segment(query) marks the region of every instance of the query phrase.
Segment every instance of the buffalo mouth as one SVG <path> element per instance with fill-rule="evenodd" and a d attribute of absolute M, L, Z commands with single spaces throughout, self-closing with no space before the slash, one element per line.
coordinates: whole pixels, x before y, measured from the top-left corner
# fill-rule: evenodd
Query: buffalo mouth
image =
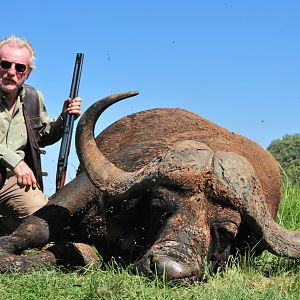
<path fill-rule="evenodd" d="M 191 259 L 191 253 L 187 253 L 182 250 L 182 245 L 176 241 L 168 241 L 158 245 L 154 245 L 151 249 L 149 249 L 142 259 L 133 264 L 132 269 L 136 272 L 148 276 L 161 276 L 167 279 L 181 279 L 198 280 L 203 274 L 203 268 L 201 267 L 202 263 L 201 264 L 202 259 L 197 255 L 197 258 Z"/>

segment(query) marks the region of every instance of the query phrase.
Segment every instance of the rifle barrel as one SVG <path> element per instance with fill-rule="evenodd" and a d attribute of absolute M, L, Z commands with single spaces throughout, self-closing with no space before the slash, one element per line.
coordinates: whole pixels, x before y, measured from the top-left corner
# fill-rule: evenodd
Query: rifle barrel
<path fill-rule="evenodd" d="M 62 138 L 57 166 L 56 181 L 56 192 L 63 187 L 65 182 L 69 153 L 70 151 L 72 136 L 74 120 L 75 120 L 74 115 L 67 113 L 65 124 L 64 131 Z M 71 86 L 69 98 L 72 99 L 76 98 L 78 95 L 80 80 L 83 62 L 84 54 L 82 53 L 77 53 L 76 57 Z"/>

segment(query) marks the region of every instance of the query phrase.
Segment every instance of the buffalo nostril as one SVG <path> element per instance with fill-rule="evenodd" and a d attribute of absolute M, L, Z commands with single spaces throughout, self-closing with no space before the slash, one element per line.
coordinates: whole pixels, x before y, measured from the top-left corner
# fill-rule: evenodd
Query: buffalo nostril
<path fill-rule="evenodd" d="M 150 266 L 152 272 L 158 275 L 162 275 L 169 279 L 174 279 L 188 277 L 192 276 L 195 273 L 190 268 L 182 263 L 175 260 L 170 257 L 166 257 L 159 256 L 161 257 L 152 257 L 151 263 Z"/>

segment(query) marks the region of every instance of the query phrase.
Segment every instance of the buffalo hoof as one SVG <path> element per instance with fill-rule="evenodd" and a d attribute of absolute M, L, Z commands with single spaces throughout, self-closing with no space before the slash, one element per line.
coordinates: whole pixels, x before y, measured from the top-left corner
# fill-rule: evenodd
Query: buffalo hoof
<path fill-rule="evenodd" d="M 57 264 L 66 266 L 70 266 L 74 267 L 91 265 L 92 264 L 98 267 L 102 266 L 101 265 L 101 261 L 99 257 L 94 248 L 89 245 L 82 243 L 67 242 L 69 243 L 63 243 L 55 245 L 47 249 L 48 251 L 53 252 L 57 260 Z"/>
<path fill-rule="evenodd" d="M 92 264 L 98 267 L 101 267 L 101 261 L 99 257 L 94 248 L 89 245 L 82 243 L 70 243 L 70 248 L 71 246 L 76 253 L 81 257 L 81 260 L 84 266 L 90 265 Z"/>

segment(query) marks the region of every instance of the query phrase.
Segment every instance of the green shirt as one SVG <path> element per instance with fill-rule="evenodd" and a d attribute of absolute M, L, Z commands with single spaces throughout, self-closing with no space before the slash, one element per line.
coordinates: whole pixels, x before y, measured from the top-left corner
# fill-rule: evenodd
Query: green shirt
<path fill-rule="evenodd" d="M 7 169 L 13 170 L 20 161 L 24 159 L 25 155 L 24 149 L 25 149 L 27 142 L 27 132 L 23 115 L 23 109 L 22 105 L 24 94 L 24 89 L 22 89 L 18 97 L 16 105 L 12 116 L 8 111 L 6 102 L 2 91 L 0 89 L 0 164 L 4 165 Z M 64 122 L 61 115 L 57 118 L 50 118 L 45 107 L 44 98 L 41 92 L 37 90 L 40 106 L 40 116 L 43 126 L 40 132 L 40 134 L 43 145 L 50 145 L 58 141 L 61 137 L 63 133 Z"/>

